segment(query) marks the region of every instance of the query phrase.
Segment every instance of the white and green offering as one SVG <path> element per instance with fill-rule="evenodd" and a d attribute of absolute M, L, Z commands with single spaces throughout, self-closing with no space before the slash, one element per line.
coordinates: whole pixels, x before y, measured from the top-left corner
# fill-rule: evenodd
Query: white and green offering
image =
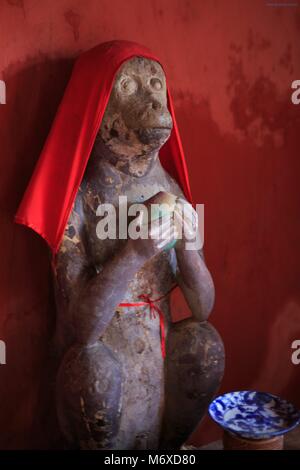
<path fill-rule="evenodd" d="M 150 216 L 152 221 L 162 218 L 168 215 L 174 214 L 175 209 L 178 197 L 170 193 L 162 192 L 157 195 L 156 200 L 156 204 L 151 204 L 151 211 L 150 209 L 151 214 Z M 177 243 L 177 239 L 173 240 L 164 247 L 164 250 L 167 251 L 174 247 Z"/>
<path fill-rule="evenodd" d="M 184 230 L 185 235 L 189 232 L 190 236 L 194 233 L 195 235 L 195 230 L 193 227 L 193 215 L 195 212 L 191 205 L 182 199 L 175 195 L 167 192 L 161 192 L 154 196 L 156 197 L 148 200 L 145 204 L 145 208 L 141 214 L 141 231 L 146 230 L 149 226 L 149 222 L 158 222 L 154 231 L 157 236 L 160 231 L 169 227 L 169 235 L 172 240 L 163 247 L 165 251 L 169 250 L 175 246 L 178 240 L 182 238 Z"/>

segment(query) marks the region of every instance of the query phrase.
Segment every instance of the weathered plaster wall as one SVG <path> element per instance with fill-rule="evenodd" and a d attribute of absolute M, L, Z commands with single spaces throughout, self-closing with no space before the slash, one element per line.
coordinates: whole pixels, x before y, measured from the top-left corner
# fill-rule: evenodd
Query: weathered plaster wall
<path fill-rule="evenodd" d="M 48 374 L 48 352 L 55 319 L 49 280 L 49 266 L 46 246 L 35 234 L 12 223 L 13 216 L 36 162 L 70 73 L 73 57 L 96 44 L 110 39 L 129 39 L 144 43 L 160 56 L 165 65 L 173 95 L 189 168 L 195 202 L 205 203 L 206 258 L 216 284 L 217 299 L 212 319 L 223 337 L 227 353 L 227 368 L 222 390 L 256 387 L 284 395 L 299 404 L 300 366 L 294 366 L 290 360 L 292 340 L 300 338 L 300 242 L 299 139 L 300 107 L 290 104 L 291 82 L 300 78 L 300 8 L 269 8 L 263 0 L 244 2 L 237 0 L 59 0 L 0 0 L 0 76 L 7 84 L 7 105 L 0 105 L 0 248 L 1 252 L 0 277 L 1 306 L 0 338 L 7 342 L 7 365 L 0 366 L 0 448 L 46 447 L 55 445 L 57 435 L 49 398 Z M 193 442 L 202 443 L 216 436 L 216 429 L 208 421 L 195 434 Z"/>

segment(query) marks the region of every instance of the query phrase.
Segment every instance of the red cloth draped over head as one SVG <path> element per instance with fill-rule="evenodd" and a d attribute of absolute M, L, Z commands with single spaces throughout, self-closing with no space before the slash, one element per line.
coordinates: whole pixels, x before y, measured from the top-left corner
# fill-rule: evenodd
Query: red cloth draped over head
<path fill-rule="evenodd" d="M 123 62 L 135 56 L 140 56 L 160 62 L 147 48 L 129 41 L 112 41 L 100 45 L 82 54 L 75 63 L 71 77 L 45 145 L 15 218 L 16 222 L 23 224 L 33 229 L 45 239 L 54 253 L 58 251 L 67 221 L 79 186 L 83 177 L 88 160 L 108 102 L 116 73 Z M 174 112 L 171 96 L 168 89 L 168 105 L 173 121 L 173 129 L 170 137 L 160 151 L 160 157 L 161 163 L 165 169 L 179 184 L 188 200 L 191 201 L 191 196 L 186 164 Z"/>

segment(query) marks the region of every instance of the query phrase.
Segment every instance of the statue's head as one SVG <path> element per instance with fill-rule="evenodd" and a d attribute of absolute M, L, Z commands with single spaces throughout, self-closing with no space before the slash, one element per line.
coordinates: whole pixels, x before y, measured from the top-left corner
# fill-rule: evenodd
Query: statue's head
<path fill-rule="evenodd" d="M 168 139 L 172 129 L 172 119 L 167 106 L 167 91 L 165 74 L 160 64 L 156 61 L 140 57 L 135 57 L 123 63 L 116 76 L 111 94 L 101 125 L 99 136 L 112 153 L 117 157 L 122 166 L 131 166 L 131 171 L 138 176 L 143 175 L 152 157 Z"/>

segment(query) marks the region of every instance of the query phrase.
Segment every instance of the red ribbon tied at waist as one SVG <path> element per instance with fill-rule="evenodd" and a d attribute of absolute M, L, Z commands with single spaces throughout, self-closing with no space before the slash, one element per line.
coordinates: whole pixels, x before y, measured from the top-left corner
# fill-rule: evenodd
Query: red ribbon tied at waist
<path fill-rule="evenodd" d="M 155 319 L 158 313 L 160 324 L 161 348 L 162 356 L 164 360 L 166 356 L 166 348 L 165 327 L 164 316 L 163 312 L 157 304 L 160 301 L 165 298 L 178 286 L 174 285 L 167 293 L 160 297 L 156 299 L 151 299 L 148 295 L 144 294 L 140 295 L 138 298 L 142 300 L 141 302 L 137 302 L 131 303 L 127 302 L 121 303 L 117 306 L 122 307 L 135 307 L 144 306 L 148 305 L 149 307 L 150 318 Z"/>

